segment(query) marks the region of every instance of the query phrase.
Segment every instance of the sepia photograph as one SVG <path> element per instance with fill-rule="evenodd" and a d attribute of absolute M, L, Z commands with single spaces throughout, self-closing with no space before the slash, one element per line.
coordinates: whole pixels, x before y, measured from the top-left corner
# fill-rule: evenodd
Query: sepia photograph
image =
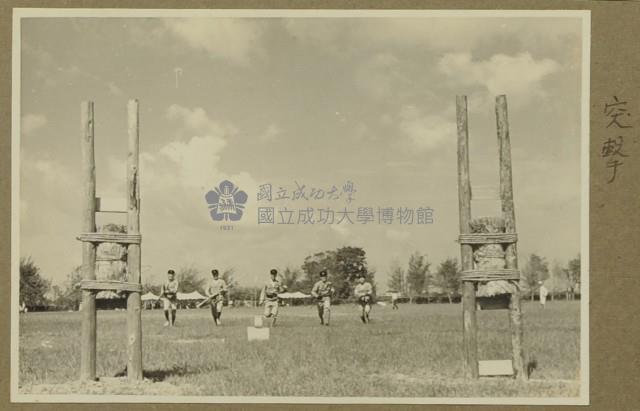
<path fill-rule="evenodd" d="M 590 11 L 428 10 L 221 10 L 13 9 L 11 400 L 18 402 L 521 404 L 589 404 L 588 262 Z"/>

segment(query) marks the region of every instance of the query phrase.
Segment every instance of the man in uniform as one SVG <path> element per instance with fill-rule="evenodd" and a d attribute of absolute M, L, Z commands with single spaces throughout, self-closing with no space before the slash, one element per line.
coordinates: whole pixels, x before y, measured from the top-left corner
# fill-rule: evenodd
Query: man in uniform
<path fill-rule="evenodd" d="M 331 297 L 335 291 L 331 283 L 327 279 L 327 273 L 325 269 L 320 272 L 320 280 L 315 283 L 311 291 L 311 295 L 317 299 L 318 309 L 318 314 L 322 325 L 330 326 L 330 315 Z"/>
<path fill-rule="evenodd" d="M 278 313 L 279 302 L 278 294 L 286 291 L 287 287 L 282 285 L 280 281 L 276 278 L 278 273 L 276 269 L 270 269 L 270 278 L 262 289 L 259 301 L 260 306 L 264 303 L 264 314 L 265 320 L 271 317 L 271 327 L 275 327 Z"/>
<path fill-rule="evenodd" d="M 371 308 L 372 297 L 373 291 L 372 285 L 366 281 L 364 276 L 360 275 L 357 280 L 358 282 L 354 290 L 354 294 L 358 300 L 361 307 L 361 315 L 360 317 L 363 323 L 369 323 L 369 315 Z"/>
<path fill-rule="evenodd" d="M 227 285 L 223 278 L 219 278 L 219 273 L 217 269 L 211 270 L 212 279 L 209 285 L 205 291 L 209 301 L 211 309 L 211 312 L 215 325 L 221 325 L 221 316 L 223 305 L 225 295 L 227 291 Z"/>
<path fill-rule="evenodd" d="M 175 326 L 177 303 L 177 294 L 179 287 L 179 282 L 175 278 L 175 272 L 171 268 L 167 273 L 167 281 L 162 285 L 160 297 L 163 302 L 164 313 L 166 321 L 164 326 Z"/>

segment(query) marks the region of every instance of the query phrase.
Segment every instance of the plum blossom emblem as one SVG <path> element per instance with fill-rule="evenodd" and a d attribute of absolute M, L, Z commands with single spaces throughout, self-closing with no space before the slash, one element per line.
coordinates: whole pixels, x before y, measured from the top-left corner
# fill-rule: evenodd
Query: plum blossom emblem
<path fill-rule="evenodd" d="M 237 221 L 241 219 L 246 202 L 248 198 L 247 193 L 241 190 L 230 181 L 225 180 L 212 190 L 206 193 L 205 197 L 210 213 L 211 218 L 215 221 Z"/>

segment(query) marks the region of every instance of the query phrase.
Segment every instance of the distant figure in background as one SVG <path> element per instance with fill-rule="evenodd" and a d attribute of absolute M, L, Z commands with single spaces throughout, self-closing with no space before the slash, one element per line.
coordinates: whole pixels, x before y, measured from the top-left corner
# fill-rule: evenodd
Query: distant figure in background
<path fill-rule="evenodd" d="M 548 290 L 544 285 L 542 282 L 539 282 L 540 285 L 539 290 L 539 301 L 542 307 L 544 308 L 546 303 L 546 299 L 548 295 Z"/>
<path fill-rule="evenodd" d="M 265 304 L 264 309 L 264 314 L 265 320 L 271 317 L 271 327 L 275 327 L 277 319 L 279 304 L 279 299 L 278 294 L 286 291 L 286 289 L 277 278 L 278 273 L 276 269 L 270 269 L 270 278 L 262 289 L 259 301 L 259 305 Z"/>
<path fill-rule="evenodd" d="M 167 281 L 162 285 L 160 297 L 163 302 L 164 313 L 166 321 L 164 326 L 175 326 L 177 306 L 177 295 L 179 288 L 179 282 L 175 278 L 175 271 L 170 269 L 167 273 Z"/>
<path fill-rule="evenodd" d="M 397 304 L 397 299 L 398 301 L 399 296 L 397 292 L 393 291 L 392 293 L 391 291 L 391 295 L 392 309 L 394 310 L 398 310 L 399 308 Z"/>
<path fill-rule="evenodd" d="M 27 313 L 28 311 L 28 309 L 24 301 L 20 304 L 19 311 L 21 313 Z"/>
<path fill-rule="evenodd" d="M 315 283 L 311 291 L 312 296 L 317 299 L 318 314 L 322 325 L 329 326 L 330 322 L 331 297 L 335 291 L 331 282 L 328 281 L 327 271 L 323 269 L 320 273 L 320 280 Z"/>
<path fill-rule="evenodd" d="M 369 314 L 371 310 L 371 305 L 373 290 L 372 286 L 368 281 L 367 283 L 364 276 L 360 275 L 357 280 L 358 282 L 354 290 L 354 294 L 358 300 L 361 307 L 361 313 L 360 317 L 363 323 L 367 324 L 370 320 L 369 319 Z"/>
<path fill-rule="evenodd" d="M 212 276 L 212 280 L 206 290 L 206 294 L 210 304 L 211 312 L 214 322 L 217 326 L 221 325 L 221 315 L 223 307 L 224 296 L 227 291 L 227 285 L 224 279 L 219 278 L 219 273 L 217 269 L 213 269 L 211 272 Z"/>

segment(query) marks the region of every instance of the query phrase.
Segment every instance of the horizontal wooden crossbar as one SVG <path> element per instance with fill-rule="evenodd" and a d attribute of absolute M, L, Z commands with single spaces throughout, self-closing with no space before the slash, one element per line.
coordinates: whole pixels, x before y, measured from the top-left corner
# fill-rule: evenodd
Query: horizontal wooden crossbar
<path fill-rule="evenodd" d="M 103 290 L 123 291 L 130 292 L 142 292 L 142 285 L 138 283 L 131 283 L 113 280 L 82 280 L 80 283 L 80 288 L 84 290 L 102 291 Z"/>
<path fill-rule="evenodd" d="M 141 244 L 141 234 L 110 233 L 82 233 L 77 239 L 84 242 L 92 242 L 96 243 L 109 242 L 113 243 L 136 244 Z"/>
<path fill-rule="evenodd" d="M 461 272 L 461 277 L 460 277 L 462 281 L 469 281 L 482 282 L 504 280 L 511 280 L 516 281 L 520 279 L 520 274 L 518 270 L 508 269 L 494 269 L 492 270 L 466 270 Z"/>
<path fill-rule="evenodd" d="M 472 234 L 461 234 L 459 237 L 458 242 L 462 244 L 485 244 L 508 243 L 517 243 L 517 233 L 474 233 Z"/>

